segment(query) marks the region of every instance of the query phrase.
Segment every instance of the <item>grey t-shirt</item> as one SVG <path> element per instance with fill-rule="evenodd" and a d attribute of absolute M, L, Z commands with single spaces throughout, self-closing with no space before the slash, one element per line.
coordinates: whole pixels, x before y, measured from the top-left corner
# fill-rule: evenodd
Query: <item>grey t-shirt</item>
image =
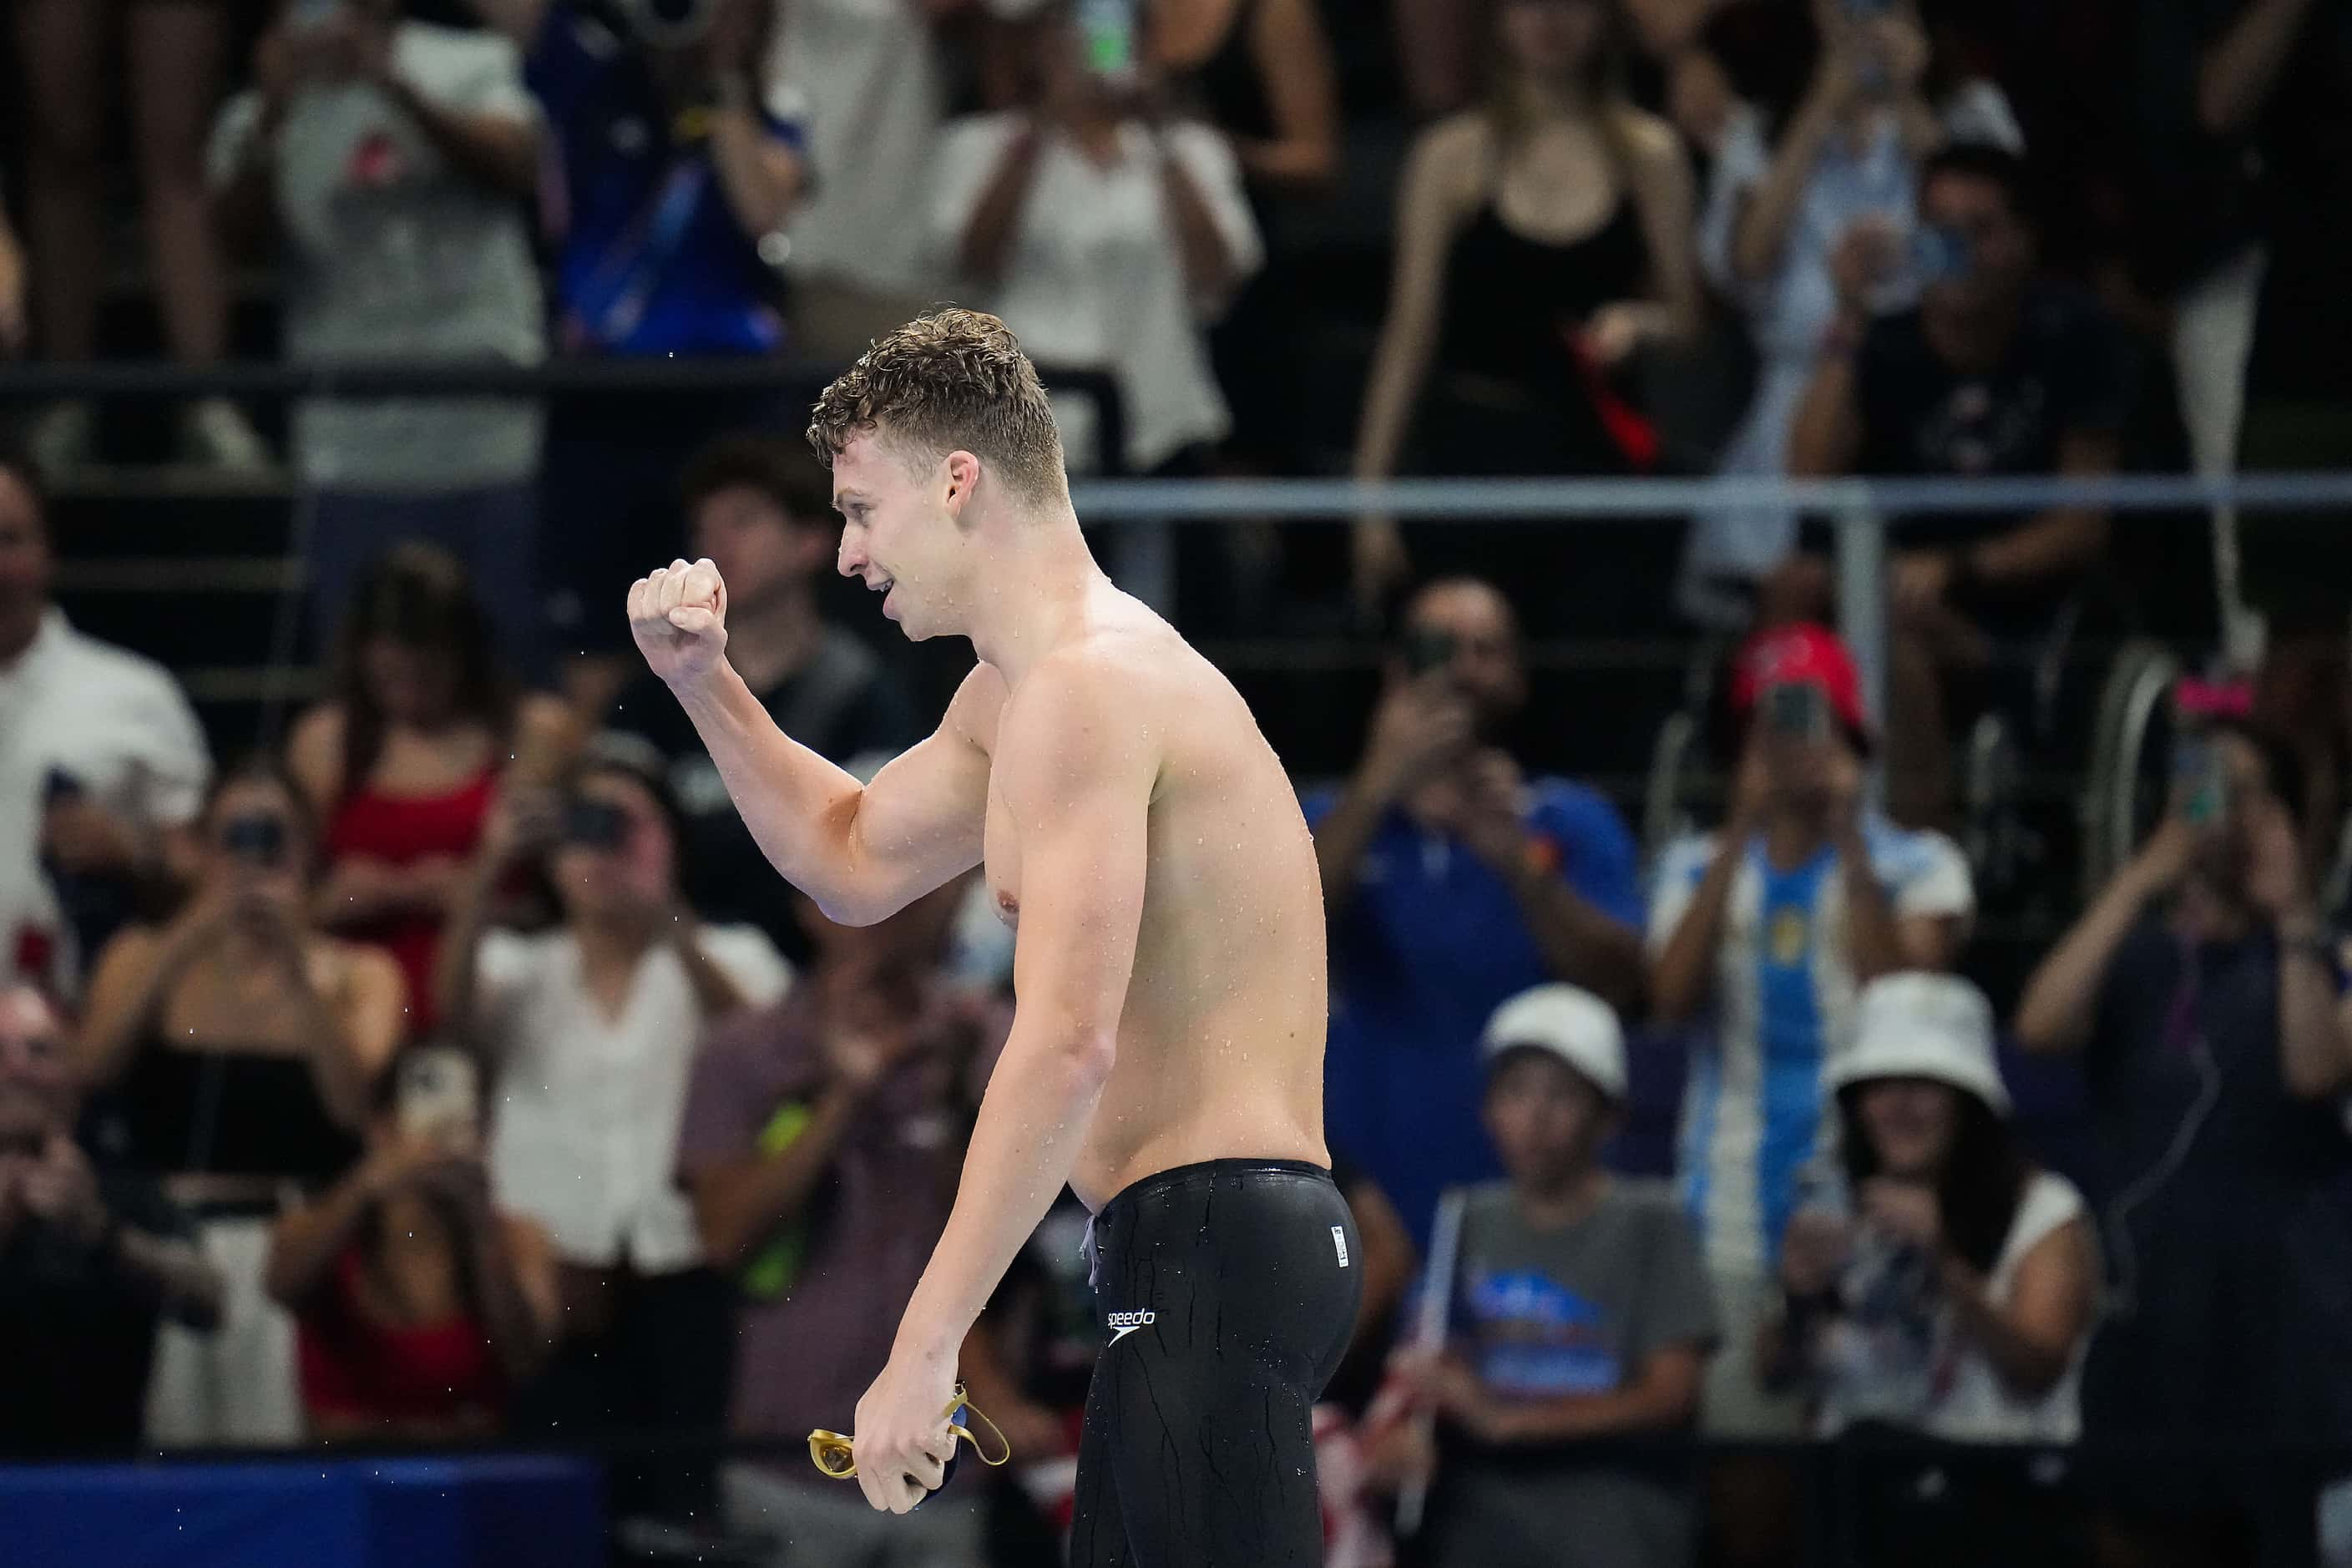
<path fill-rule="evenodd" d="M 541 291 L 532 258 L 525 199 L 454 169 L 412 117 L 375 86 L 357 82 L 308 84 L 292 99 L 275 147 L 274 194 L 286 260 L 286 349 L 294 361 L 488 360 L 535 364 L 546 351 Z M 534 405 L 489 398 L 310 401 L 296 411 L 295 445 L 303 479 L 319 486 L 415 493 L 518 481 L 536 468 L 541 420 Z M 539 111 L 523 84 L 520 51 L 500 37 L 404 21 L 394 32 L 392 70 L 420 95 L 446 110 L 532 121 Z M 215 187 L 226 187 L 248 157 L 258 154 L 259 98 L 248 90 L 226 105 L 214 130 L 207 161 Z"/>
<path fill-rule="evenodd" d="M 1490 1388 L 1533 1400 L 1610 1393 L 1636 1379 L 1650 1354 L 1681 1344 L 1706 1350 L 1717 1336 L 1717 1318 L 1695 1233 L 1685 1212 L 1664 1185 L 1616 1179 L 1590 1216 L 1549 1232 L 1528 1226 L 1507 1183 L 1481 1186 L 1467 1194 L 1449 1335 Z M 1485 1455 L 1467 1450 L 1449 1458 L 1436 1519 L 1437 1562 L 1446 1568 L 1508 1568 L 1520 1563 L 1555 1568 L 1682 1568 L 1695 1549 L 1696 1517 L 1689 1500 L 1676 1485 L 1625 1468 L 1562 1457 Z"/>

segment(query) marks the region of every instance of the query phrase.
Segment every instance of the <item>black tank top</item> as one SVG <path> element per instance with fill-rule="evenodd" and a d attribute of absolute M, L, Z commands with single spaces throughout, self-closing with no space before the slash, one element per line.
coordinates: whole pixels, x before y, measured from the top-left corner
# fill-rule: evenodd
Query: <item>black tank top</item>
<path fill-rule="evenodd" d="M 1450 252 L 1441 360 L 1447 368 L 1528 383 L 1538 391 L 1565 386 L 1570 380 L 1560 336 L 1606 303 L 1642 297 L 1649 269 L 1647 247 L 1633 201 L 1622 195 L 1611 218 L 1591 235 L 1562 245 L 1531 239 L 1507 226 L 1491 197 L 1455 238 Z"/>
<path fill-rule="evenodd" d="M 142 1044 L 115 1097 L 134 1160 L 147 1168 L 168 1173 L 198 1173 L 284 1178 L 318 1185 L 340 1174 L 359 1153 L 358 1142 L 329 1115 L 307 1061 L 280 1054 L 232 1048 L 182 1049 L 152 1036 Z"/>

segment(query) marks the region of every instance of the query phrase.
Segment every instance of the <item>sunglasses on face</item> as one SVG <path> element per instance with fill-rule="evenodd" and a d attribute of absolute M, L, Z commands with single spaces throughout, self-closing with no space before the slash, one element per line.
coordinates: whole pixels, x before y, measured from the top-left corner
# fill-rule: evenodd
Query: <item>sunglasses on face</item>
<path fill-rule="evenodd" d="M 969 1401 L 964 1384 L 958 1383 L 942 1415 L 950 1419 L 950 1438 L 969 1442 L 982 1463 L 995 1468 L 1010 1459 L 1010 1446 L 993 1421 Z M 809 1435 L 809 1448 L 813 1462 L 828 1479 L 852 1479 L 856 1475 L 853 1436 L 819 1428 Z M 952 1419 L 965 1410 L 994 1437 L 1001 1453 L 991 1458 L 972 1429 Z M 941 1485 L 952 1473 L 955 1461 L 952 1454 L 947 1461 Z"/>

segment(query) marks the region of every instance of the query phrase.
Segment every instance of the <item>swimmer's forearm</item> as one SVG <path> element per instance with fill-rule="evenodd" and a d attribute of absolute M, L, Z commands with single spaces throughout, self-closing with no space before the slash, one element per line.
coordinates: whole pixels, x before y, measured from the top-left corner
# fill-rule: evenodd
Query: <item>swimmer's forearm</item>
<path fill-rule="evenodd" d="M 852 878 L 852 828 L 863 791 L 856 778 L 784 734 L 732 667 L 723 662 L 698 681 L 673 689 L 722 778 L 738 812 L 770 862 L 785 879 L 831 912 L 849 900 Z"/>
<path fill-rule="evenodd" d="M 893 1355 L 950 1363 L 1010 1265 L 1063 1189 L 1082 1146 L 1109 1070 L 1108 1046 L 1041 1037 L 1017 1021 L 992 1076 L 972 1132 L 951 1215 L 901 1321 Z"/>

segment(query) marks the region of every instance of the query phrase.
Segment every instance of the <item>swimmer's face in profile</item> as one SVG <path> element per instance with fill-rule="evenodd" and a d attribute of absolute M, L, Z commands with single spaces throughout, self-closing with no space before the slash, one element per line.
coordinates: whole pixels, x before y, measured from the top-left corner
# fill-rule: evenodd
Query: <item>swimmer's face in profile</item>
<path fill-rule="evenodd" d="M 961 449 L 934 457 L 909 451 L 882 431 L 867 430 L 856 435 L 833 459 L 834 503 L 844 520 L 836 570 L 883 595 L 882 610 L 913 641 L 960 629 L 959 606 L 968 604 L 974 542 L 965 510 L 980 477 L 980 459 Z"/>

